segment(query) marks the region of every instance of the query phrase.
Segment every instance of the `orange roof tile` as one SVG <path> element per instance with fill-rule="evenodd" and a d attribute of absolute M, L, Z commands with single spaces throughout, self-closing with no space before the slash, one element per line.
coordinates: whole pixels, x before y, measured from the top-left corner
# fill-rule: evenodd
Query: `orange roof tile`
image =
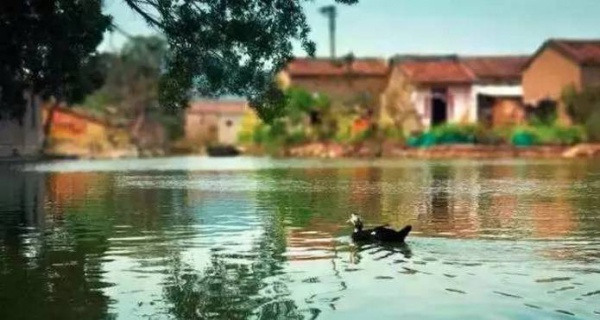
<path fill-rule="evenodd" d="M 600 65 L 600 39 L 588 40 L 568 40 L 557 39 L 553 40 L 549 40 L 549 45 L 553 46 L 573 60 L 582 65 Z"/>
<path fill-rule="evenodd" d="M 585 40 L 561 39 L 550 39 L 545 42 L 528 61 L 524 67 L 524 69 L 528 68 L 531 64 L 542 52 L 548 48 L 552 48 L 570 60 L 579 65 L 586 66 L 600 66 L 600 39 Z"/>
<path fill-rule="evenodd" d="M 336 76 L 345 75 L 350 73 L 367 76 L 386 76 L 388 72 L 388 67 L 386 61 L 382 59 L 370 58 L 358 58 L 354 60 L 350 66 L 346 65 L 343 59 L 336 60 L 315 58 L 299 58 L 293 60 L 286 66 L 285 70 L 292 76 Z"/>
<path fill-rule="evenodd" d="M 418 84 L 463 84 L 472 83 L 475 79 L 475 75 L 456 58 L 436 57 L 428 57 L 415 59 L 409 58 L 398 62 L 397 67 L 401 70 L 414 82 Z"/>
<path fill-rule="evenodd" d="M 462 57 L 461 60 L 472 72 L 479 80 L 519 81 L 521 78 L 522 70 L 529 58 L 528 56 L 482 56 L 478 57 Z"/>
<path fill-rule="evenodd" d="M 189 113 L 203 113 L 205 114 L 209 113 L 232 114 L 243 114 L 247 109 L 247 102 L 243 101 L 212 100 L 204 100 L 193 102 L 190 106 L 187 111 Z"/>

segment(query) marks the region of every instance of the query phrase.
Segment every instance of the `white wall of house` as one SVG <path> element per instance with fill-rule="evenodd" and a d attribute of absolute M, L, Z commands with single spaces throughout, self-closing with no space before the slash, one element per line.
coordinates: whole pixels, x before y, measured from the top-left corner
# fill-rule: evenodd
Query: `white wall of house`
<path fill-rule="evenodd" d="M 477 95 L 482 94 L 499 97 L 509 97 L 522 96 L 523 92 L 521 85 L 475 85 L 471 86 L 456 86 L 448 87 L 448 94 L 453 97 L 453 104 L 452 111 L 448 113 L 448 123 L 474 123 L 478 121 L 478 112 Z M 414 91 L 410 99 L 422 120 L 423 125 L 428 129 L 431 124 L 431 112 L 427 112 L 427 108 L 431 106 L 429 101 L 431 98 L 431 88 L 421 88 Z"/>
<path fill-rule="evenodd" d="M 452 86 L 447 88 L 448 95 L 452 97 L 452 106 L 448 106 L 448 122 L 451 123 L 475 122 L 477 119 L 477 109 L 476 102 L 473 98 L 472 89 L 468 86 Z M 421 89 L 416 89 L 411 98 L 413 104 L 422 120 L 423 125 L 427 128 L 431 126 L 431 110 L 426 109 L 431 107 L 430 98 L 431 100 L 431 88 L 419 88 Z"/>
<path fill-rule="evenodd" d="M 243 114 L 220 114 L 218 122 L 218 137 L 219 143 L 224 144 L 236 144 L 238 141 L 238 134 L 240 131 Z"/>
<path fill-rule="evenodd" d="M 448 90 L 449 95 L 453 96 L 453 110 L 450 114 L 449 123 L 474 123 L 477 119 L 477 109 L 476 100 L 472 100 L 472 86 L 458 86 L 456 87 L 450 87 Z"/>
<path fill-rule="evenodd" d="M 0 157 L 27 156 L 38 155 L 41 150 L 43 139 L 43 130 L 42 117 L 41 102 L 39 98 L 31 98 L 31 95 L 26 95 L 26 109 L 21 119 L 4 119 L 0 120 Z"/>

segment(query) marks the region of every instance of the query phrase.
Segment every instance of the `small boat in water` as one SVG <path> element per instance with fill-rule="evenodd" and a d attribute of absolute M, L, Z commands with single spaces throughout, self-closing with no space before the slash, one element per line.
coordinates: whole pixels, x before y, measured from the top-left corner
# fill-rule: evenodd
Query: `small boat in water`
<path fill-rule="evenodd" d="M 211 146 L 207 146 L 206 149 L 207 154 L 212 157 L 228 157 L 237 156 L 241 153 L 239 149 L 234 146 L 230 145 L 213 145 Z"/>

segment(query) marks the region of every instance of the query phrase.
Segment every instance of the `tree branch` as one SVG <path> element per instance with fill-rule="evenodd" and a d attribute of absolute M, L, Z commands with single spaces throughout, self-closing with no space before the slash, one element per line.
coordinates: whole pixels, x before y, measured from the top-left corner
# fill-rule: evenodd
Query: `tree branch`
<path fill-rule="evenodd" d="M 138 4 L 134 1 L 136 0 L 124 0 L 127 5 L 133 10 L 139 14 L 150 24 L 159 27 L 163 26 L 162 25 L 160 21 L 150 15 L 138 6 Z"/>

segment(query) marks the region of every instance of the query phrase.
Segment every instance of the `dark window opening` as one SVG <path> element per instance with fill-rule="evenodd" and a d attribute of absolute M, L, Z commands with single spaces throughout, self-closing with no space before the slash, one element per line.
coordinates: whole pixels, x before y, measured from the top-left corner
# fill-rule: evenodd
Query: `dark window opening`
<path fill-rule="evenodd" d="M 311 125 L 317 125 L 321 123 L 321 116 L 319 112 L 317 111 L 311 111 L 309 115 L 310 115 L 310 121 Z"/>
<path fill-rule="evenodd" d="M 447 91 L 444 87 L 440 89 L 436 89 L 432 90 L 433 95 L 431 99 L 431 125 L 435 126 L 446 123 L 448 119 L 448 109 L 446 98 Z"/>

